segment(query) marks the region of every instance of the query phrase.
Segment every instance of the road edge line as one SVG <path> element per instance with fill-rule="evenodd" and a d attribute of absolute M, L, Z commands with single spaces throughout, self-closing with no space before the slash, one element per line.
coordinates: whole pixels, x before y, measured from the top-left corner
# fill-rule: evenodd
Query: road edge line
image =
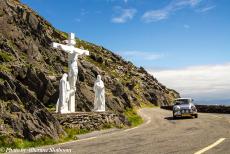
<path fill-rule="evenodd" d="M 212 144 L 194 153 L 195 154 L 201 154 L 213 148 L 223 142 L 226 138 L 221 138 Z"/>

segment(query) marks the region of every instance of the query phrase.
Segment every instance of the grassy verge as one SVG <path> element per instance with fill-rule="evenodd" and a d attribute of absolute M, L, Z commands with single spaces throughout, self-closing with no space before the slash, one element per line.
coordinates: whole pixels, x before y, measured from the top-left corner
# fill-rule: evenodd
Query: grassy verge
<path fill-rule="evenodd" d="M 126 117 L 131 124 L 131 127 L 134 127 L 139 125 L 143 123 L 145 121 L 141 118 L 143 117 L 141 117 L 137 114 L 137 110 L 141 108 L 151 108 L 158 107 L 154 105 L 149 103 L 141 103 L 141 107 L 139 108 L 132 108 L 132 109 L 130 108 L 126 110 L 124 114 L 125 114 Z"/>
<path fill-rule="evenodd" d="M 141 103 L 141 108 L 150 108 L 159 107 L 152 104 L 148 103 Z"/>
<path fill-rule="evenodd" d="M 139 125 L 143 123 L 143 119 L 138 115 L 136 109 L 128 109 L 125 111 L 125 115 L 130 123 L 131 123 L 131 126 L 134 127 Z"/>
<path fill-rule="evenodd" d="M 72 140 L 77 140 L 77 139 L 76 135 L 85 134 L 90 132 L 90 130 L 82 129 L 75 129 L 71 128 L 67 128 L 65 129 L 64 129 L 67 134 L 67 136 L 64 136 L 66 137 L 60 139 L 60 142 L 64 142 Z"/>

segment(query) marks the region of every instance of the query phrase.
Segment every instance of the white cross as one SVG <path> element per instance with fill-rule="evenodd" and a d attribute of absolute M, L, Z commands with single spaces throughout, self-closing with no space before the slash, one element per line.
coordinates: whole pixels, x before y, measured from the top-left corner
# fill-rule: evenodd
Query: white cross
<path fill-rule="evenodd" d="M 89 51 L 81 49 L 75 47 L 76 41 L 75 42 L 75 37 L 74 33 L 70 33 L 68 37 L 68 38 L 69 39 L 64 41 L 68 44 L 65 45 L 53 42 L 52 45 L 52 47 L 63 50 L 64 51 L 68 53 L 68 65 L 69 69 L 68 78 L 70 86 L 71 89 L 76 90 L 76 84 L 78 72 L 78 68 L 77 64 L 78 56 L 81 55 L 89 55 Z M 69 99 L 69 104 L 68 108 L 69 112 L 75 112 L 75 92 L 73 96 L 72 94 Z"/>
<path fill-rule="evenodd" d="M 76 41 L 75 42 L 75 37 L 74 33 L 70 33 L 68 37 L 68 38 L 69 39 L 64 41 L 68 44 L 66 45 L 65 45 L 53 42 L 52 46 L 55 48 L 61 49 L 62 50 L 66 52 L 71 54 L 75 52 L 79 54 L 79 55 L 86 54 L 84 55 L 89 55 L 89 51 L 87 50 L 80 49 L 75 47 Z"/>

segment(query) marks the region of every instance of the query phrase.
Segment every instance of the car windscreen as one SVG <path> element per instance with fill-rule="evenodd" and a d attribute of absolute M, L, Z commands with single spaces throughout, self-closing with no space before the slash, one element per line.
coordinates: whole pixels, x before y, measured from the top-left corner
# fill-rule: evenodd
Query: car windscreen
<path fill-rule="evenodd" d="M 173 103 L 176 105 L 185 104 L 189 104 L 189 100 L 187 99 L 179 99 L 181 100 L 177 100 Z"/>

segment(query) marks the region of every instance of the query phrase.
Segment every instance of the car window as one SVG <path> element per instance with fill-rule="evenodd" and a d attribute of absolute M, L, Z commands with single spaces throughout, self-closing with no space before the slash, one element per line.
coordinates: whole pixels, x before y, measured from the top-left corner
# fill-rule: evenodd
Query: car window
<path fill-rule="evenodd" d="M 177 105 L 180 105 L 180 102 L 176 102 L 173 104 Z"/>
<path fill-rule="evenodd" d="M 183 99 L 179 100 L 177 100 L 173 103 L 176 105 L 187 104 L 189 104 L 189 100 L 187 99 Z"/>

